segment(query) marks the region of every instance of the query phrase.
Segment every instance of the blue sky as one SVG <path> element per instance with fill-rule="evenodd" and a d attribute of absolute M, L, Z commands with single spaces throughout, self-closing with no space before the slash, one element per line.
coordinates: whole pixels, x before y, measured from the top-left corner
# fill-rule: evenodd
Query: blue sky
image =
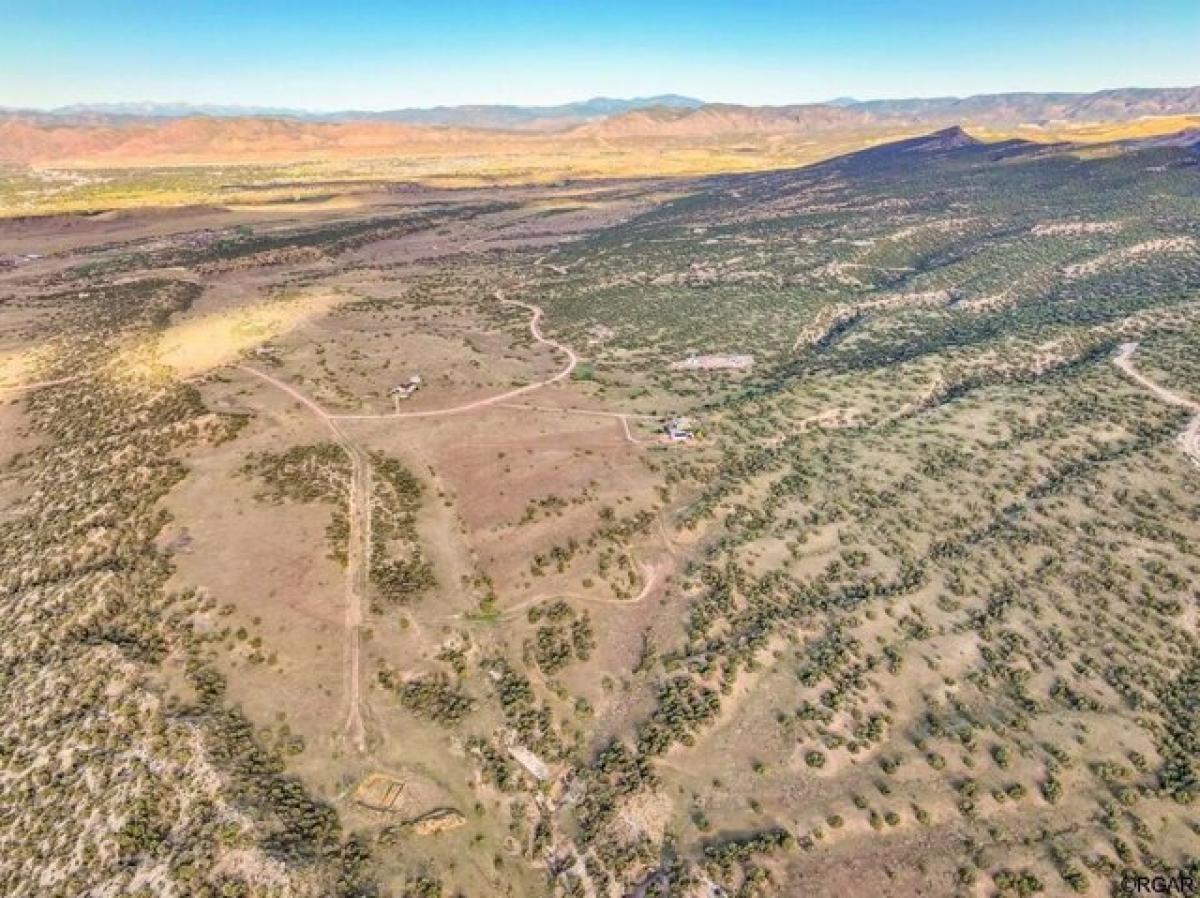
<path fill-rule="evenodd" d="M 805 102 L 847 95 L 863 98 L 965 94 L 1019 90 L 1090 90 L 1119 86 L 1200 85 L 1200 0 L 1091 0 L 941 0 L 881 2 L 803 2 L 695 0 L 508 2 L 341 0 L 156 0 L 0 0 L 0 105 L 44 107 L 70 103 L 149 100 L 286 106 L 316 109 L 371 109 L 463 103 L 556 103 L 598 95 L 628 96 L 675 92 L 717 101 L 760 103 Z"/>

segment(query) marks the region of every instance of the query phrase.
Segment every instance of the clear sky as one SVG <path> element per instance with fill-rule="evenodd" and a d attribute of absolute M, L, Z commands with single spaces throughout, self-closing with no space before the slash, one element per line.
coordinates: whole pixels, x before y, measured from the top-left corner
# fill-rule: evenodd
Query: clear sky
<path fill-rule="evenodd" d="M 601 95 L 625 97 L 674 92 L 714 101 L 772 103 L 815 101 L 845 95 L 863 98 L 942 95 L 1025 90 L 1087 91 L 1116 86 L 1180 86 L 1200 84 L 1200 0 L 895 0 L 891 1 L 645 0 L 490 0 L 92 0 L 0 0 L 0 106 L 52 106 L 77 102 L 162 101 L 282 106 L 315 109 L 372 109 L 466 103 L 555 103 Z"/>

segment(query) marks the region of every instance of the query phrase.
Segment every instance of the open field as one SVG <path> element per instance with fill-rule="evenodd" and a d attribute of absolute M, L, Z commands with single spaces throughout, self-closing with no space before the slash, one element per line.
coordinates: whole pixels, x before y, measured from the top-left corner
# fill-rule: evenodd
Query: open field
<path fill-rule="evenodd" d="M 1200 824 L 1200 472 L 1196 458 L 1200 395 L 1200 160 L 1194 146 L 1113 146 L 1094 154 L 1017 141 L 988 145 L 954 129 L 840 156 L 865 144 L 825 145 L 818 165 L 808 150 L 776 144 L 738 165 L 718 155 L 535 161 L 519 176 L 491 158 L 460 180 L 378 161 L 91 172 L 47 200 L 24 180 L 4 211 L 106 210 L 0 220 L 7 265 L 0 269 L 0 618 L 0 893 L 22 896 L 565 896 L 1118 895 L 1126 871 L 1196 870 Z"/>

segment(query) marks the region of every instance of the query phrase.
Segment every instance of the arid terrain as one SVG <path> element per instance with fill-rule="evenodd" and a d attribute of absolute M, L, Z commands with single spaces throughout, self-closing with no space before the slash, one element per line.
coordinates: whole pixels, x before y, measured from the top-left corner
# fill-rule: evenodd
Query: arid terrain
<path fill-rule="evenodd" d="M 514 896 L 1120 896 L 1126 876 L 1200 868 L 1200 147 L 1191 117 L 1076 119 L 1022 138 L 1023 108 L 974 130 L 864 121 L 825 140 L 739 138 L 745 123 L 686 132 L 691 109 L 657 113 L 652 142 L 637 130 L 647 113 L 567 124 L 595 157 L 531 127 L 493 134 L 495 152 L 443 153 L 463 124 L 444 124 L 426 162 L 374 158 L 362 134 L 420 124 L 287 124 L 297 142 L 309 128 L 336 128 L 363 153 L 177 166 L 123 138 L 117 167 L 95 133 L 48 136 L 31 123 L 0 201 L 0 379 L 0 894 L 20 898 L 84 896 Z M 89 158 L 50 166 L 69 139 Z"/>
<path fill-rule="evenodd" d="M 776 170 L 808 164 L 948 127 L 961 127 L 992 143 L 1015 138 L 1047 145 L 1073 143 L 1079 153 L 1109 153 L 1118 141 L 1192 142 L 1200 131 L 1200 88 L 1106 90 L 1089 94 L 996 94 L 971 97 L 768 106 L 719 104 L 670 95 L 629 101 L 597 100 L 555 107 L 473 106 L 331 114 L 160 106 L 70 107 L 51 112 L 0 108 L 0 216 L 74 212 L 94 214 L 148 206 L 220 205 L 254 210 L 290 202 L 303 208 L 348 210 L 371 204 L 375 195 L 411 184 L 455 188 L 512 185 L 553 185 L 568 180 L 685 176 Z"/>

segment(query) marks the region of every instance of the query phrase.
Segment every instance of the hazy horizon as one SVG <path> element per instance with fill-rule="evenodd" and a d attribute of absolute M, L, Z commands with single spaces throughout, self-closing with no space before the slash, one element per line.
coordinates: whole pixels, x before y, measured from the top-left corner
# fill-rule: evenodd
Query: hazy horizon
<path fill-rule="evenodd" d="M 245 111 L 251 114 L 272 112 L 323 115 L 354 113 L 368 114 L 402 110 L 432 110 L 441 108 L 502 107 L 551 109 L 605 101 L 629 103 L 667 97 L 691 100 L 702 104 L 776 107 L 890 101 L 966 100 L 981 97 L 1025 94 L 1038 95 L 1075 95 L 1084 96 L 1111 91 L 1193 89 L 1200 86 L 1198 81 L 1189 83 L 1163 84 L 1112 84 L 1089 90 L 1066 90 L 1051 86 L 1039 89 L 910 95 L 884 94 L 873 96 L 834 94 L 821 98 L 762 104 L 739 100 L 715 100 L 686 91 L 650 91 L 633 95 L 616 95 L 595 93 L 554 102 L 534 102 L 519 98 L 503 101 L 468 101 L 461 103 L 424 103 L 371 107 L 357 106 L 321 107 L 259 103 L 228 103 L 201 100 L 197 101 L 166 98 L 147 98 L 120 100 L 78 100 L 50 105 L 23 105 L 0 103 L 0 110 L 48 112 L 79 108 L 132 107 L 159 108 L 174 107 L 195 109 L 199 111 L 216 109 Z"/>

